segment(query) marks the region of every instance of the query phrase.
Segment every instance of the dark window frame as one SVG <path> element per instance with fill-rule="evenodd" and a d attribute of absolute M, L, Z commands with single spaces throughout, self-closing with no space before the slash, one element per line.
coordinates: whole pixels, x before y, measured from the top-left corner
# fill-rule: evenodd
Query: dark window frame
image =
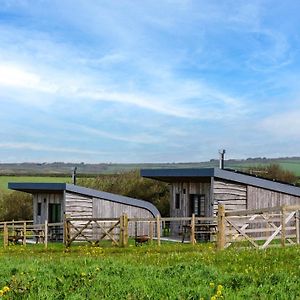
<path fill-rule="evenodd" d="M 180 209 L 180 195 L 181 194 L 177 193 L 175 195 L 175 209 Z"/>
<path fill-rule="evenodd" d="M 37 204 L 37 216 L 41 216 L 42 204 L 43 203 L 39 202 Z"/>

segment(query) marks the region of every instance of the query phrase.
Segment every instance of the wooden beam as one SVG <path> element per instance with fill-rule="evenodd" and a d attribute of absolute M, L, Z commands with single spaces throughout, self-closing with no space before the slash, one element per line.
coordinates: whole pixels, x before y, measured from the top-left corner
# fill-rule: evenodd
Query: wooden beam
<path fill-rule="evenodd" d="M 7 247 L 8 245 L 8 227 L 6 221 L 4 224 L 3 235 L 4 233 L 4 247 Z"/>
<path fill-rule="evenodd" d="M 300 219 L 299 221 L 300 217 L 300 210 L 297 210 L 295 214 L 295 218 L 296 234 L 296 243 L 299 244 L 300 244 Z"/>
<path fill-rule="evenodd" d="M 158 214 L 156 218 L 157 235 L 157 243 L 159 247 L 161 244 L 161 239 L 160 241 L 161 235 L 161 228 L 160 221 L 160 217 Z"/>
<path fill-rule="evenodd" d="M 191 223 L 190 239 L 191 242 L 193 246 L 194 245 L 196 241 L 195 238 L 195 214 L 192 214 Z"/>
<path fill-rule="evenodd" d="M 44 244 L 46 250 L 48 247 L 48 221 L 46 218 L 45 222 L 44 233 L 45 235 L 44 240 Z"/>
<path fill-rule="evenodd" d="M 218 208 L 218 214 L 217 219 L 218 217 L 217 225 L 218 223 L 217 238 L 217 249 L 219 250 L 223 250 L 225 246 L 225 206 L 223 205 L 219 205 Z"/>
<path fill-rule="evenodd" d="M 23 238 L 22 243 L 25 247 L 26 243 L 26 234 L 27 230 L 26 226 L 26 222 L 24 222 L 23 225 Z"/>

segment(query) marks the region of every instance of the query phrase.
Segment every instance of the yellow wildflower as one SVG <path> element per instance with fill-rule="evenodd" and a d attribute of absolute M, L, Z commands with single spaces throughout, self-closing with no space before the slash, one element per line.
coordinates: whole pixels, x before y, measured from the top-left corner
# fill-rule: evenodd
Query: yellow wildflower
<path fill-rule="evenodd" d="M 211 299 L 212 300 L 216 300 L 217 299 L 216 296 L 212 296 Z"/>
<path fill-rule="evenodd" d="M 0 297 L 2 297 L 4 293 L 3 290 L 0 290 Z"/>
<path fill-rule="evenodd" d="M 222 285 L 218 285 L 217 289 L 218 291 L 222 291 L 223 287 Z"/>
<path fill-rule="evenodd" d="M 209 286 L 212 288 L 214 288 L 215 284 L 212 282 L 210 282 Z"/>
<path fill-rule="evenodd" d="M 219 298 L 222 294 L 221 290 L 218 290 L 216 294 Z"/>
<path fill-rule="evenodd" d="M 4 293 L 8 292 L 9 290 L 10 292 L 10 288 L 8 286 L 4 286 L 2 290 L 3 290 Z"/>

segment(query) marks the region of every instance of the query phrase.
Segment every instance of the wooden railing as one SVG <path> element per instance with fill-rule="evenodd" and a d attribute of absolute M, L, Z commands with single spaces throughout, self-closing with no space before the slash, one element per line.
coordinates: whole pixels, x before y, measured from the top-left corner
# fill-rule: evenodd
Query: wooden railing
<path fill-rule="evenodd" d="M 218 234 L 217 245 L 218 249 L 222 249 L 227 248 L 238 242 L 247 242 L 246 245 L 249 245 L 255 248 L 264 249 L 271 246 L 284 246 L 300 244 L 300 234 L 299 219 L 300 205 L 282 206 L 250 210 L 236 211 L 225 212 L 225 206 L 220 205 L 218 209 Z"/>
<path fill-rule="evenodd" d="M 123 215 L 119 218 L 67 218 L 65 221 L 65 245 L 69 246 L 76 241 L 86 241 L 92 244 L 98 244 L 103 240 L 110 240 L 114 245 L 125 246 L 128 244 L 128 238 L 131 237 L 138 241 L 146 241 L 153 242 L 155 239 L 159 246 L 162 240 L 169 240 L 181 242 L 185 242 L 186 238 L 194 245 L 197 240 L 204 239 L 207 241 L 215 238 L 217 225 L 217 218 L 201 217 L 181 217 L 183 218 L 174 217 L 162 218 L 158 216 L 155 218 L 130 218 L 126 215 Z"/>
<path fill-rule="evenodd" d="M 27 242 L 30 241 L 37 243 L 43 243 L 46 249 L 48 245 L 48 241 L 55 241 L 62 240 L 63 234 L 63 223 L 48 223 L 46 220 L 44 224 L 33 224 L 33 220 L 28 220 L 24 221 L 18 221 L 0 222 L 0 231 L 3 237 L 3 244 L 5 248 L 10 244 L 21 244 L 26 245 Z"/>
<path fill-rule="evenodd" d="M 96 245 L 105 240 L 109 240 L 114 244 L 122 247 L 127 246 L 129 238 L 135 238 L 136 244 L 145 242 L 156 243 L 160 245 L 162 241 L 187 242 L 194 244 L 199 241 L 208 241 L 216 243 L 217 249 L 221 250 L 232 246 L 237 243 L 246 246 L 262 249 L 272 246 L 284 246 L 300 244 L 300 205 L 282 206 L 252 210 L 234 211 L 227 211 L 225 206 L 219 204 L 217 217 L 183 217 L 174 217 L 162 218 L 158 216 L 154 218 L 130 218 L 125 214 L 117 218 L 66 218 L 64 223 L 55 223 L 33 224 L 33 221 L 16 221 L 0 223 L 0 230 L 3 234 L 4 247 L 12 243 L 22 243 L 24 246 L 29 239 L 42 243 L 47 247 L 48 241 L 53 240 L 61 240 L 68 248 L 74 241 L 85 241 Z"/>

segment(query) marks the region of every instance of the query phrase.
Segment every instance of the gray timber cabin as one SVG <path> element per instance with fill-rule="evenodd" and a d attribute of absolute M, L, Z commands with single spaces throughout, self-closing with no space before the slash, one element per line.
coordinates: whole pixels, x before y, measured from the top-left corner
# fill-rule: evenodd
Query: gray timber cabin
<path fill-rule="evenodd" d="M 63 222 L 66 215 L 69 218 L 119 218 L 122 214 L 126 214 L 130 217 L 143 218 L 153 218 L 160 214 L 157 208 L 151 203 L 146 201 L 123 196 L 92 189 L 65 183 L 8 183 L 8 188 L 14 190 L 29 193 L 33 195 L 33 218 L 34 224 L 43 224 L 46 220 L 50 223 L 56 223 Z"/>
<path fill-rule="evenodd" d="M 170 217 L 190 217 L 193 213 L 199 217 L 210 217 L 215 216 L 217 212 L 218 204 L 224 204 L 227 211 L 263 208 L 284 205 L 300 204 L 300 188 L 290 184 L 274 181 L 232 170 L 216 168 L 203 168 L 201 169 L 145 169 L 141 170 L 141 177 L 154 179 L 169 183 L 171 195 L 170 212 Z"/>

